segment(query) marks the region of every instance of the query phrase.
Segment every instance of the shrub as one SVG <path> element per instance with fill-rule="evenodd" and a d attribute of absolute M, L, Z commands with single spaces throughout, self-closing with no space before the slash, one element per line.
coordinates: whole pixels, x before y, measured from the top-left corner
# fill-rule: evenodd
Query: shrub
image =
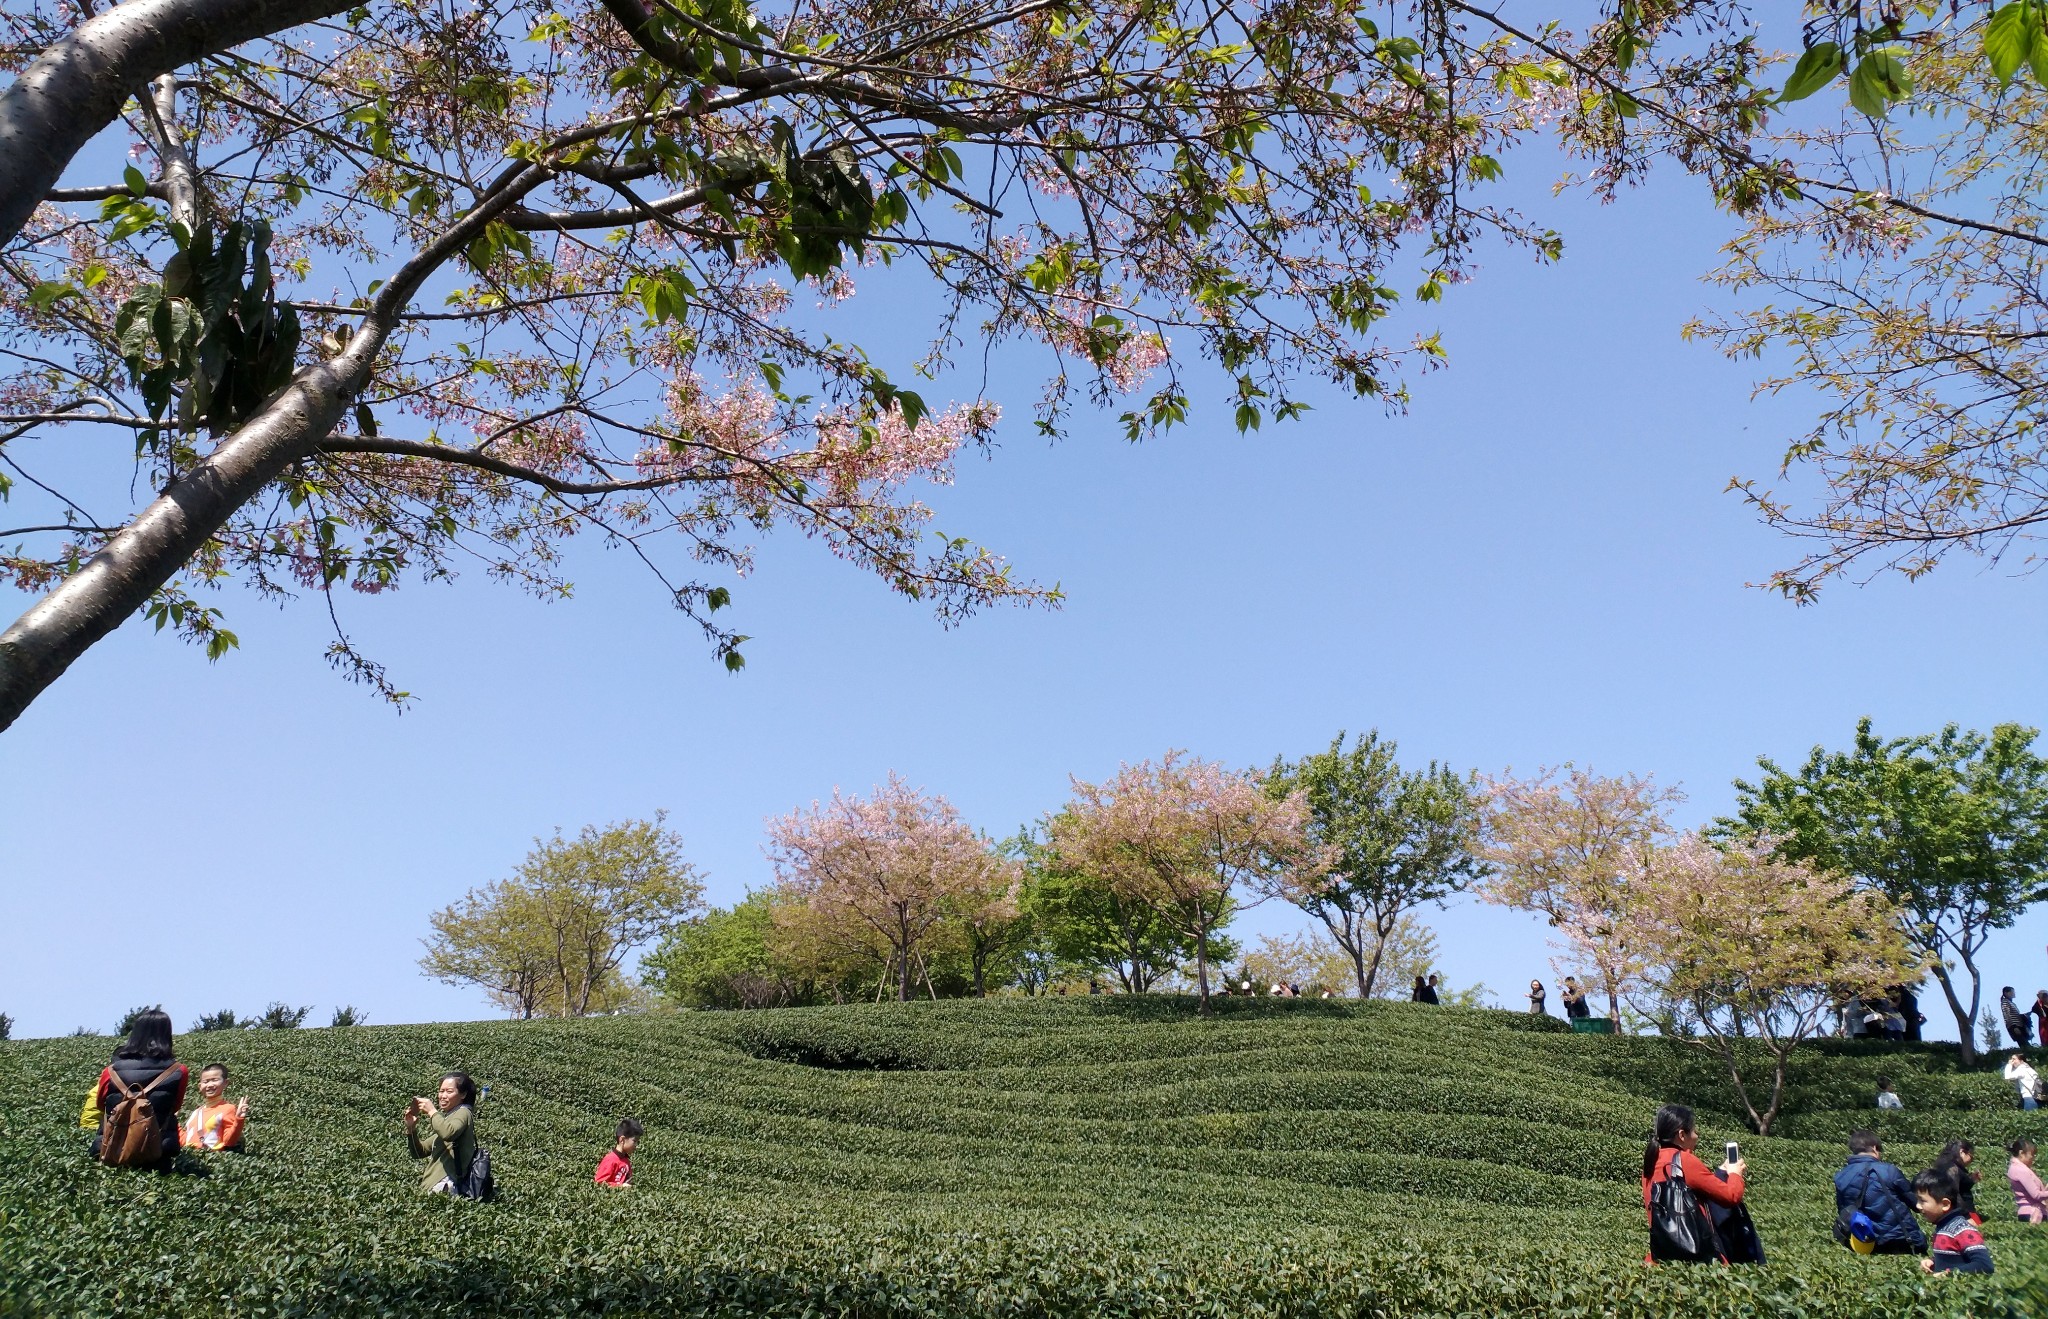
<path fill-rule="evenodd" d="M 191 1033 L 204 1033 L 242 1029 L 254 1024 L 239 1019 L 232 1009 L 223 1009 L 217 1012 L 203 1015 L 196 1020 L 191 1028 Z"/>
<path fill-rule="evenodd" d="M 312 1010 L 310 1006 L 292 1007 L 280 1001 L 272 1001 L 261 1014 L 246 1023 L 251 1029 L 292 1030 L 300 1028 Z"/>
<path fill-rule="evenodd" d="M 8 1014 L 0 1012 L 0 1041 L 5 1041 L 11 1038 L 11 1034 L 14 1024 L 14 1019 Z"/>
<path fill-rule="evenodd" d="M 351 1005 L 343 1005 L 335 1008 L 329 1027 L 346 1027 L 367 1024 L 367 1015 Z"/>

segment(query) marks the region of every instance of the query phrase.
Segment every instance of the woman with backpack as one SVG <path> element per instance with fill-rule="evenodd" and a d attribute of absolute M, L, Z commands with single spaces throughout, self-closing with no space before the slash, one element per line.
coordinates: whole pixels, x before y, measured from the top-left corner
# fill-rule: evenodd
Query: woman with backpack
<path fill-rule="evenodd" d="M 171 1019 L 164 1011 L 152 1009 L 135 1014 L 127 1040 L 116 1049 L 109 1064 L 102 1072 L 94 1092 L 99 1112 L 98 1130 L 89 1148 L 94 1158 L 111 1166 L 150 1167 L 168 1171 L 173 1166 L 179 1149 L 178 1111 L 185 1097 L 190 1071 L 174 1057 Z"/>
<path fill-rule="evenodd" d="M 411 1100 L 402 1116 L 411 1156 L 429 1161 L 419 1189 L 425 1193 L 467 1194 L 471 1168 L 476 1152 L 474 1109 L 477 1096 L 475 1082 L 464 1072 L 451 1072 L 441 1077 L 435 1102 L 419 1096 Z M 427 1129 L 422 1140 L 421 1125 Z"/>
<path fill-rule="evenodd" d="M 1692 1153 L 1698 1142 L 1693 1111 L 1684 1105 L 1666 1104 L 1657 1113 L 1652 1135 L 1644 1154 L 1642 1188 L 1650 1235 L 1651 1262 L 1729 1262 L 1714 1227 L 1709 1203 L 1732 1210 L 1741 1205 L 1745 1189 L 1746 1160 L 1723 1163 L 1719 1175 Z"/>

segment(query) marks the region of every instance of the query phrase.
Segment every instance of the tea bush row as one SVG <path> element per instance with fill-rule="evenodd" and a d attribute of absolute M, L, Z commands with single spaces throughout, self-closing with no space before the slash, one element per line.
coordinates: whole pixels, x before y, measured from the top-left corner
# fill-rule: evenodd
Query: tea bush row
<path fill-rule="evenodd" d="M 230 1065 L 256 1110 L 249 1156 L 186 1161 L 187 1173 L 160 1177 L 101 1169 L 84 1160 L 75 1111 L 107 1040 L 0 1044 L 0 1314 L 636 1314 L 840 1316 L 1403 1316 L 1497 1314 L 2018 1316 L 2048 1314 L 2048 1236 L 2015 1223 L 1989 1149 L 1983 1203 L 2000 1273 L 1990 1280 L 1925 1279 L 1912 1260 L 1850 1257 L 1827 1238 L 1842 1133 L 1868 1121 L 1866 1076 L 1882 1067 L 1911 1095 L 1975 1096 L 1981 1077 L 1959 1074 L 1939 1051 L 1812 1051 L 1783 1135 L 1751 1140 L 1732 1118 L 1725 1076 L 1697 1051 L 1668 1041 L 1578 1038 L 1527 1016 L 1407 1006 L 1224 1001 L 1210 1021 L 1172 1000 L 1073 1000 L 895 1005 L 584 1021 L 375 1027 L 180 1040 Z M 1702 1108 L 1707 1138 L 1742 1137 L 1753 1164 L 1753 1209 L 1774 1258 L 1765 1269 L 1645 1270 L 1636 1165 L 1651 1112 L 1668 1097 Z M 478 1206 L 419 1197 L 397 1123 L 400 1104 L 456 1065 L 490 1086 L 479 1120 L 504 1186 L 499 1202 Z M 1884 1115 L 1908 1168 L 1949 1137 L 2028 1129 L 2033 1116 L 1976 1105 Z M 589 1172 L 624 1112 L 649 1126 L 631 1192 L 593 1188 Z"/>

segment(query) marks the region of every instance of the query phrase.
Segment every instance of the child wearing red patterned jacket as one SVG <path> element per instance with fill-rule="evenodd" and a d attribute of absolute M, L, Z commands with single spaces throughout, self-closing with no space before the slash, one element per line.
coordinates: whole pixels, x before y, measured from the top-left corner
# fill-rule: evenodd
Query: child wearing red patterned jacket
<path fill-rule="evenodd" d="M 593 1177 L 596 1184 L 620 1188 L 630 1187 L 632 1174 L 631 1159 L 643 1130 L 642 1125 L 633 1118 L 621 1119 L 616 1129 L 615 1145 L 602 1159 Z"/>
<path fill-rule="evenodd" d="M 1958 1203 L 1959 1197 L 1954 1175 L 1947 1167 L 1926 1169 L 1915 1177 L 1913 1184 L 1918 1212 L 1934 1225 L 1930 1258 L 1922 1261 L 1922 1270 L 1933 1273 L 1965 1273 L 1990 1274 L 1994 1272 L 1992 1257 L 1980 1230 Z"/>

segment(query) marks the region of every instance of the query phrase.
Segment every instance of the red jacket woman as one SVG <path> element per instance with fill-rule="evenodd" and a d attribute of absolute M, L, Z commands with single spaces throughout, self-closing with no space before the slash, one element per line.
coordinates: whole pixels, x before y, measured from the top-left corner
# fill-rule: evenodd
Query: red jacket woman
<path fill-rule="evenodd" d="M 1682 1180 L 1698 1199 L 1732 1209 L 1741 1203 L 1745 1189 L 1746 1160 L 1721 1165 L 1726 1181 L 1692 1153 L 1698 1142 L 1693 1113 L 1687 1106 L 1666 1104 L 1658 1113 L 1653 1137 L 1645 1152 L 1642 1191 L 1647 1225 L 1651 1216 L 1652 1188 L 1668 1180 L 1674 1162 L 1680 1167 Z M 1712 1231 L 1711 1216 L 1702 1205 L 1703 1227 Z"/>

